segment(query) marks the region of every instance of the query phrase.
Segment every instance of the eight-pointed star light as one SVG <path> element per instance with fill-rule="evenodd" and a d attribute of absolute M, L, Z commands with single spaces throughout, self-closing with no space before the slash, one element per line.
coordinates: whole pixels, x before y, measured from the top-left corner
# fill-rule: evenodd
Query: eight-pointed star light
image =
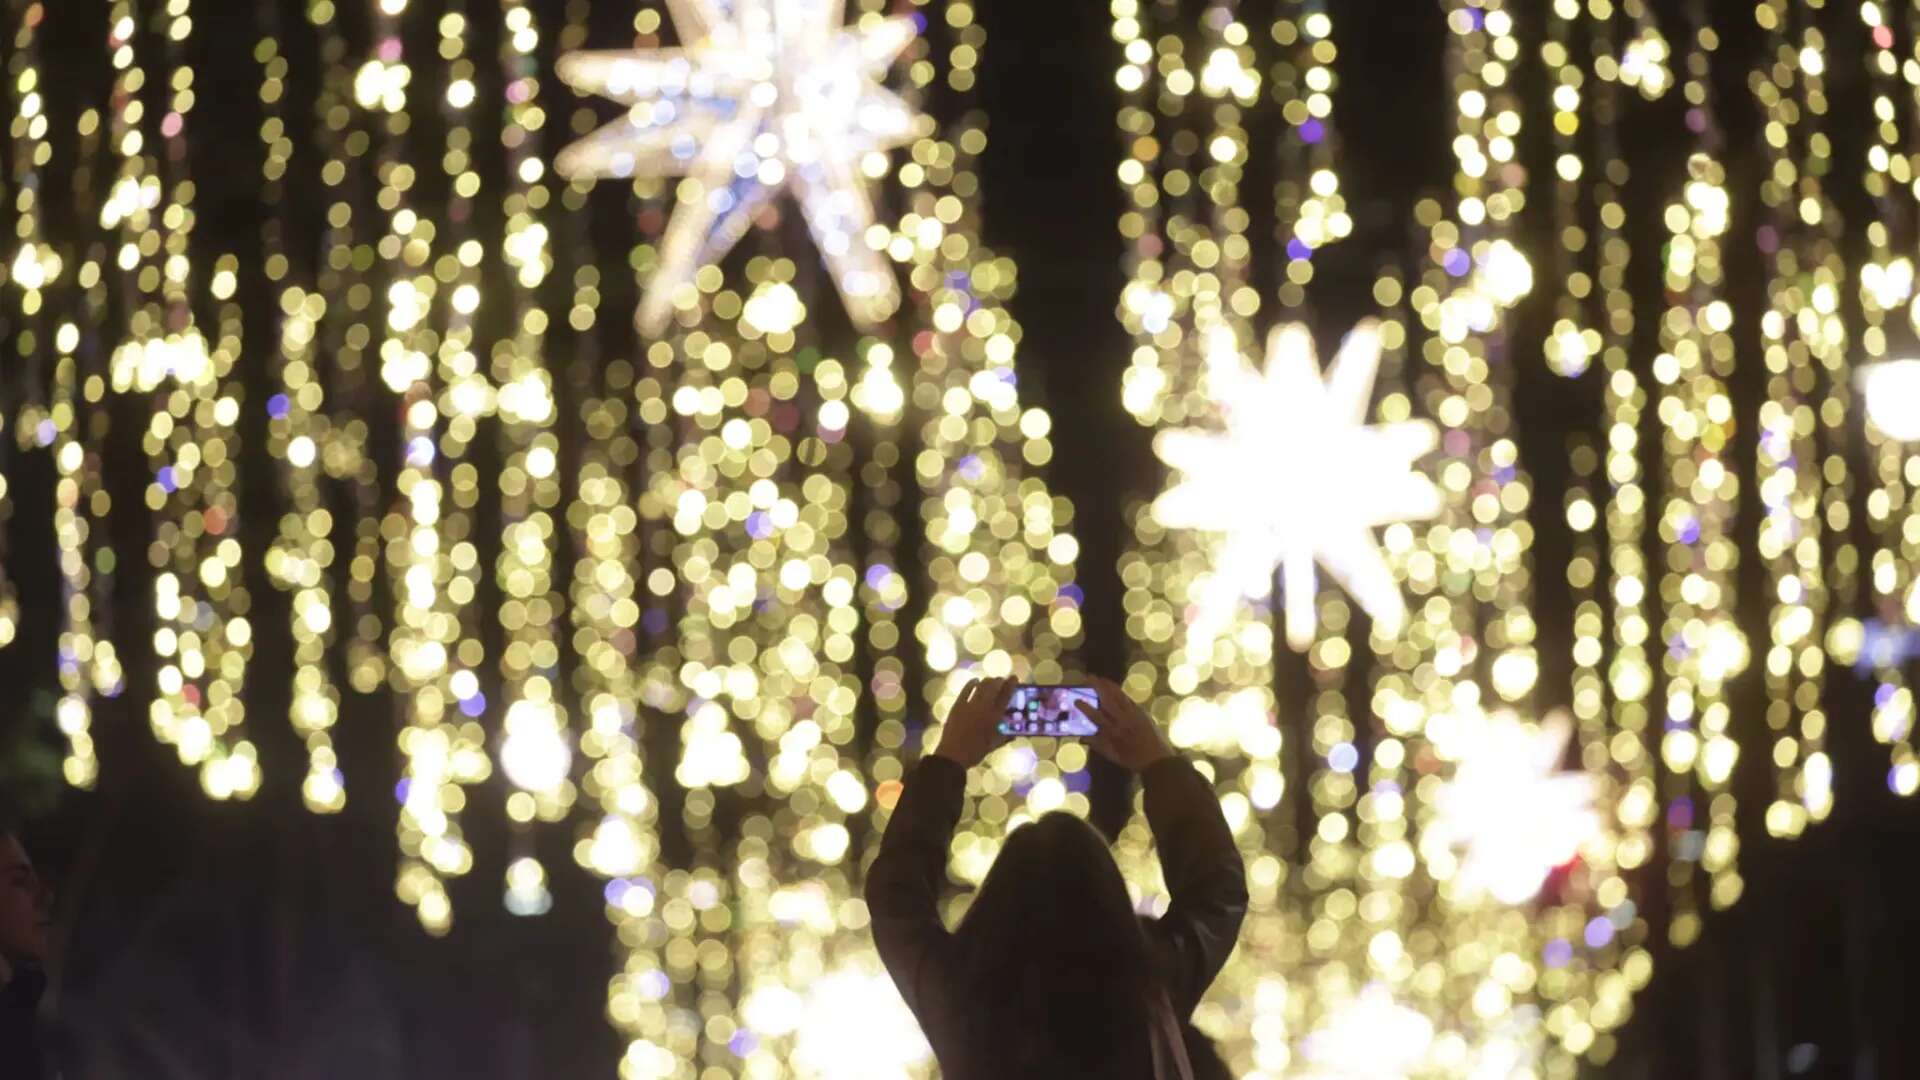
<path fill-rule="evenodd" d="M 889 316 L 899 305 L 899 288 L 884 255 L 866 241 L 875 214 L 861 165 L 870 156 L 910 140 L 916 113 L 879 80 L 918 31 L 912 18 L 864 19 L 852 27 L 844 25 L 844 0 L 667 0 L 683 48 L 574 52 L 560 58 L 558 75 L 577 90 L 628 105 L 628 114 L 563 150 L 555 169 L 567 177 L 685 176 L 637 320 L 644 332 L 658 334 L 672 313 L 676 291 L 690 284 L 701 268 L 725 256 L 779 190 L 790 188 L 852 319 L 867 326 Z"/>
<path fill-rule="evenodd" d="M 1441 508 L 1440 492 L 1413 464 L 1437 444 L 1437 429 L 1427 421 L 1365 424 L 1381 347 L 1376 325 L 1368 320 L 1350 332 L 1323 381 L 1308 329 L 1298 324 L 1279 325 L 1269 335 L 1265 373 L 1255 373 L 1224 334 L 1209 351 L 1208 391 L 1222 412 L 1224 431 L 1188 429 L 1163 432 L 1154 445 L 1162 460 L 1183 475 L 1152 507 L 1164 526 L 1221 534 L 1212 567 L 1195 591 L 1196 613 L 1189 626 L 1190 644 L 1204 648 L 1220 632 L 1241 597 L 1260 599 L 1270 595 L 1275 567 L 1281 570 L 1289 642 L 1298 650 L 1311 644 L 1316 626 L 1314 562 L 1322 563 L 1386 633 L 1396 633 L 1405 619 L 1405 603 L 1371 531 L 1378 524 L 1432 518 Z"/>

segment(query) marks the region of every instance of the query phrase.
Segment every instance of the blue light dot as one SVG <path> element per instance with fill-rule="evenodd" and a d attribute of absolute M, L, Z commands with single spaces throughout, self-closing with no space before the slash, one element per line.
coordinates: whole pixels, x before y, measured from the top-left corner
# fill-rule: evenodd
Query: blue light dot
<path fill-rule="evenodd" d="M 1358 763 L 1358 753 L 1356 748 L 1350 743 L 1343 742 L 1333 747 L 1328 756 L 1329 767 L 1340 773 L 1351 773 Z"/>

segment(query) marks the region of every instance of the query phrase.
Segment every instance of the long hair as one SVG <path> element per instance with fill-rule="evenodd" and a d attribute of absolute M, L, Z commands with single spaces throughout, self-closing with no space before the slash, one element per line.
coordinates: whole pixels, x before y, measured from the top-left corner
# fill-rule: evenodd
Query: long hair
<path fill-rule="evenodd" d="M 993 1075 L 1011 1078 L 1095 1076 L 1123 1078 L 1151 1075 L 1150 999 L 1157 991 L 1148 945 L 1119 870 L 1099 833 L 1074 815 L 1056 811 L 1011 832 L 956 932 L 970 1011 L 969 1041 Z"/>

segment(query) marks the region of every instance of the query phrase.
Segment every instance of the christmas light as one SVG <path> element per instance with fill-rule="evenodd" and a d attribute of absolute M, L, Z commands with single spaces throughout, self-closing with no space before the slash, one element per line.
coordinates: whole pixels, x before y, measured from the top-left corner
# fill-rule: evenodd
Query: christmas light
<path fill-rule="evenodd" d="M 1883 434 L 1896 441 L 1920 442 L 1920 360 L 1903 359 L 1883 362 L 1864 368 L 1861 373 L 1862 390 L 1866 405 L 1866 415 Z"/>
<path fill-rule="evenodd" d="M 47 453 L 60 604 L 54 716 L 75 786 L 112 767 L 93 710 L 125 682 L 119 651 L 138 646 L 149 726 L 222 798 L 284 781 L 317 813 L 372 796 L 334 756 L 341 724 L 391 694 L 400 759 L 397 892 L 434 934 L 452 925 L 452 877 L 475 870 L 528 919 L 564 897 L 550 839 L 599 884 L 618 959 L 603 981 L 627 1076 L 925 1074 L 932 1062 L 870 952 L 858 877 L 947 701 L 978 673 L 1072 680 L 1082 618 L 1075 508 L 1043 480 L 1061 437 L 1020 379 L 1056 357 L 1022 357 L 1015 261 L 981 244 L 985 128 L 971 115 L 985 35 L 971 3 L 674 0 L 638 8 L 629 48 L 588 51 L 592 5 L 307 1 L 298 34 L 261 7 L 229 50 L 188 1 L 108 4 L 103 52 L 113 96 L 69 129 L 40 54 L 52 6 L 24 0 L 9 11 L 9 240 L 0 257 L 8 330 L 0 514 L 21 531 L 22 458 Z M 1905 356 L 1914 290 L 1910 29 L 1893 4 L 1863 0 L 1863 115 L 1835 116 L 1832 14 L 1777 0 L 1742 7 L 1746 59 L 1711 4 L 1660 17 L 1642 0 L 1446 0 L 1440 50 L 1448 160 L 1407 207 L 1357 201 L 1334 108 L 1351 27 L 1327 0 L 1239 3 L 1108 0 L 1119 92 L 1120 405 L 1156 436 L 1169 486 L 1123 494 L 1119 611 L 1128 642 L 1123 681 L 1208 775 L 1247 863 L 1252 906 L 1239 952 L 1195 1017 L 1242 1075 L 1513 1077 L 1606 1061 L 1661 948 L 1685 944 L 1740 891 L 1735 765 L 1773 773 L 1765 826 L 1792 837 L 1838 804 L 1824 697 L 1840 664 L 1867 676 L 1892 792 L 1920 793 L 1911 675 L 1920 605 L 1920 363 Z M 201 253 L 202 63 L 232 64 L 259 95 L 259 246 Z M 948 869 L 978 882 L 1009 828 L 1050 810 L 1089 811 L 1086 748 L 1018 745 L 977 776 Z M 285 779 L 263 775 L 246 730 L 254 635 L 272 635 L 305 757 Z M 1543 445 L 1519 394 L 1542 361 L 1574 404 L 1566 487 L 1538 493 L 1520 448 Z M 1621 129 L 1676 116 L 1690 157 L 1679 183 L 1638 206 Z M 1715 87 L 1752 92 L 1764 136 L 1752 189 L 1717 140 Z M 1146 911 L 1166 902 L 1137 817 L 1114 848 Z M 1636 311 L 1629 238 L 1657 222 L 1662 295 Z M 1828 200 L 1853 169 L 1874 207 L 1855 246 Z M 149 465 L 130 508 L 102 473 L 117 438 Z M 152 641 L 117 642 L 114 595 L 150 597 Z M 1765 301 L 1736 306 L 1729 269 L 1758 254 Z M 1729 688 L 1751 658 L 1765 713 L 1742 721 Z M 1323 375 L 1310 344 L 1371 315 Z M 0 645 L 21 627 L 9 561 L 0 583 Z M 626 110 L 610 125 L 560 89 L 563 79 Z M 1571 627 L 1536 627 L 1536 570 L 1549 607 L 1570 599 Z M 1565 566 L 1537 567 L 1536 534 L 1571 541 Z M 264 577 L 289 601 L 263 619 L 247 589 Z M 599 315 L 635 293 L 646 333 Z M 1861 161 L 1834 156 L 1840 124 L 1863 132 Z M 778 221 L 796 209 L 814 234 L 805 252 Z M 309 230 L 287 189 L 317 196 Z M 268 490 L 240 489 L 256 452 Z"/>
<path fill-rule="evenodd" d="M 839 24 L 837 4 L 765 2 L 726 6 L 713 0 L 680 0 L 669 7 L 683 44 L 679 50 L 573 53 L 560 60 L 557 75 L 577 90 L 627 105 L 628 115 L 565 149 L 554 162 L 563 177 L 682 176 L 680 199 L 637 316 L 645 332 L 657 335 L 700 267 L 719 259 L 741 239 L 753 219 L 783 187 L 791 189 L 852 318 L 863 325 L 887 317 L 899 304 L 898 286 L 869 235 L 876 221 L 866 186 L 874 168 L 885 169 L 884 151 L 910 141 L 915 131 L 914 110 L 878 81 L 917 32 L 910 18 L 864 20 L 850 29 Z"/>
<path fill-rule="evenodd" d="M 1377 329 L 1365 323 L 1350 333 L 1323 379 L 1307 329 L 1298 324 L 1274 329 L 1269 336 L 1265 371 L 1259 377 L 1248 371 L 1229 340 L 1216 338 L 1208 359 L 1209 392 L 1225 416 L 1226 432 L 1167 431 L 1156 440 L 1156 453 L 1185 476 L 1154 504 L 1155 517 L 1164 525 L 1227 534 L 1189 633 L 1203 645 L 1219 632 L 1226 605 L 1242 596 L 1266 596 L 1276 565 L 1282 572 L 1289 642 L 1300 649 L 1312 642 L 1315 598 L 1313 561 L 1323 563 L 1390 637 L 1405 619 L 1405 606 L 1369 530 L 1381 524 L 1432 517 L 1439 511 L 1439 491 L 1412 466 L 1437 444 L 1437 430 L 1426 421 L 1370 426 L 1364 424 L 1381 349 Z"/>
<path fill-rule="evenodd" d="M 1437 754 L 1455 767 L 1435 799 L 1435 819 L 1422 837 L 1423 854 L 1430 868 L 1452 863 L 1452 849 L 1463 849 L 1453 883 L 1467 898 L 1486 893 L 1503 904 L 1521 904 L 1535 896 L 1549 872 L 1573 858 L 1599 831 L 1595 780 L 1583 772 L 1562 770 L 1571 727 L 1565 715 L 1550 716 L 1538 726 L 1522 722 L 1508 710 L 1487 714 L 1471 702 L 1453 713 L 1429 718 L 1426 730 Z"/>

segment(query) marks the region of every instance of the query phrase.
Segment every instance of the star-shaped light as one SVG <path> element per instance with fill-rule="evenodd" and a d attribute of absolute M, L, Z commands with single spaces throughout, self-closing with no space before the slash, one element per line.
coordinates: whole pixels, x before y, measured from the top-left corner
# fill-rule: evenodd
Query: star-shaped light
<path fill-rule="evenodd" d="M 1316 627 L 1314 561 L 1324 566 L 1388 634 L 1403 625 L 1407 608 L 1370 529 L 1384 523 L 1432 518 L 1442 509 L 1440 492 L 1413 464 L 1437 444 L 1437 429 L 1427 421 L 1365 424 L 1381 348 L 1376 326 L 1370 320 L 1353 328 L 1323 381 L 1310 333 L 1299 323 L 1276 327 L 1269 336 L 1264 374 L 1252 371 L 1227 333 L 1215 335 L 1209 345 L 1209 392 L 1224 414 L 1224 431 L 1178 430 L 1163 433 L 1154 445 L 1163 462 L 1185 474 L 1152 508 L 1163 526 L 1223 534 L 1211 571 L 1196 589 L 1197 613 L 1189 628 L 1190 638 L 1209 645 L 1242 597 L 1260 599 L 1270 595 L 1275 567 L 1282 569 L 1288 641 L 1298 650 L 1311 644 Z"/>
<path fill-rule="evenodd" d="M 879 81 L 918 31 L 911 17 L 862 20 L 857 27 L 844 26 L 844 0 L 668 0 L 669 11 L 684 48 L 570 53 L 560 59 L 556 72 L 573 88 L 627 105 L 629 114 L 564 149 L 554 166 L 568 177 L 685 176 L 655 272 L 639 308 L 638 323 L 647 333 L 658 333 L 672 312 L 673 294 L 704 266 L 725 256 L 775 194 L 789 187 L 853 319 L 864 326 L 885 318 L 899 306 L 899 289 L 883 255 L 865 240 L 875 216 L 861 164 L 870 156 L 910 140 L 916 113 Z"/>
<path fill-rule="evenodd" d="M 1489 715 L 1472 703 L 1449 714 L 1429 717 L 1427 733 L 1438 756 L 1455 763 L 1453 773 L 1434 798 L 1435 817 L 1423 834 L 1421 847 L 1431 869 L 1449 862 L 1460 852 L 1454 883 L 1464 896 L 1490 895 L 1505 904 L 1522 904 L 1538 893 L 1549 872 L 1572 859 L 1601 829 L 1594 778 L 1583 772 L 1561 772 L 1561 764 L 1571 729 L 1565 713 L 1555 712 L 1539 725 L 1524 722 L 1507 709 Z"/>

